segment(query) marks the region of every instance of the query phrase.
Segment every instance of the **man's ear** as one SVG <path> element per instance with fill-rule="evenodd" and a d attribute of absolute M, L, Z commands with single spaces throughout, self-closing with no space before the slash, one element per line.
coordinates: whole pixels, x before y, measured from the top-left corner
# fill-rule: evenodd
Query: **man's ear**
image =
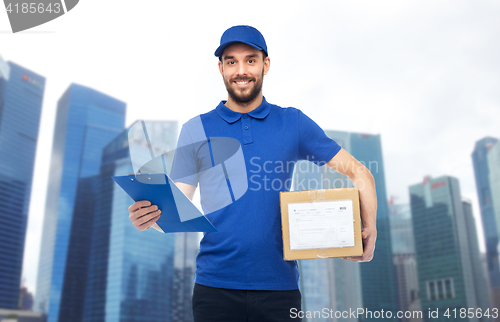
<path fill-rule="evenodd" d="M 218 64 L 219 70 L 221 75 L 223 75 L 223 65 L 222 61 L 219 60 Z"/>
<path fill-rule="evenodd" d="M 264 60 L 264 74 L 265 76 L 268 72 L 270 68 L 270 58 L 267 56 Z"/>

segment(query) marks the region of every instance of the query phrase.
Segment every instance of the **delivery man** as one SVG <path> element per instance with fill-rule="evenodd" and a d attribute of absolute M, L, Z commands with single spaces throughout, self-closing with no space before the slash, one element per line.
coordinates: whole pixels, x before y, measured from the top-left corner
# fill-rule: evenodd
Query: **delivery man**
<path fill-rule="evenodd" d="M 207 138 L 230 137 L 238 140 L 243 152 L 249 187 L 242 196 L 228 205 L 206 215 L 218 231 L 205 233 L 200 243 L 193 295 L 193 313 L 195 322 L 296 321 L 290 310 L 300 311 L 299 271 L 296 261 L 284 261 L 279 202 L 279 191 L 288 191 L 293 172 L 286 164 L 300 160 L 309 160 L 321 166 L 325 165 L 347 176 L 359 188 L 364 255 L 345 259 L 358 262 L 369 262 L 373 257 L 377 235 L 376 224 L 377 201 L 373 176 L 367 168 L 327 136 L 318 125 L 297 108 L 283 108 L 267 102 L 262 93 L 263 79 L 270 69 L 270 60 L 265 39 L 258 30 L 249 26 L 234 26 L 225 31 L 214 55 L 219 58 L 218 67 L 228 93 L 227 101 L 221 101 L 216 108 L 189 121 L 182 128 L 179 141 L 185 143 L 193 140 L 192 125 L 197 122 Z M 177 186 L 191 199 L 199 182 L 202 206 L 211 200 L 208 196 L 216 196 L 219 191 L 206 191 L 204 196 L 204 184 L 198 175 L 177 175 L 185 169 L 192 173 L 215 164 L 213 158 L 200 155 L 201 148 L 193 148 L 181 157 L 175 157 L 171 175 Z M 136 202 L 129 207 L 130 219 L 137 230 L 148 230 L 162 214 L 156 206 L 145 200 Z M 196 86 L 202 85 L 204 80 L 195 78 Z"/>

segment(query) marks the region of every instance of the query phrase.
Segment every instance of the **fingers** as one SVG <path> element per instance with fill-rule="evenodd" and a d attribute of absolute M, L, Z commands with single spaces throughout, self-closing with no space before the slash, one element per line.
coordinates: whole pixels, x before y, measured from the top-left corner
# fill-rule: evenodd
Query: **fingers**
<path fill-rule="evenodd" d="M 134 212 L 140 208 L 150 206 L 151 204 L 151 202 L 147 200 L 141 200 L 143 201 L 138 201 L 131 205 L 128 209 L 129 213 L 130 213 Z"/>
<path fill-rule="evenodd" d="M 364 260 L 364 256 L 355 256 L 353 257 L 345 257 L 341 259 L 343 259 L 355 262 L 364 262 L 368 260 Z"/>
<path fill-rule="evenodd" d="M 151 202 L 146 200 L 136 202 L 129 207 L 129 218 L 134 226 L 141 231 L 149 229 L 160 217 L 161 212 L 156 205 L 151 205 Z"/>
<path fill-rule="evenodd" d="M 129 213 L 129 216 L 130 220 L 135 221 L 144 216 L 157 210 L 158 210 L 158 207 L 155 205 L 150 205 L 152 206 L 140 208 L 133 212 Z"/>
<path fill-rule="evenodd" d="M 372 234 L 371 230 L 366 229 L 362 229 L 362 238 L 364 246 L 363 256 L 343 257 L 343 259 L 355 262 L 370 262 L 373 258 L 374 254 L 375 246 L 376 235 Z"/>
<path fill-rule="evenodd" d="M 159 210 L 156 211 L 148 215 L 141 217 L 142 222 L 139 222 L 135 225 L 137 229 L 142 230 L 140 231 L 149 229 L 152 225 L 156 223 L 156 222 L 160 217 L 161 211 Z"/>
<path fill-rule="evenodd" d="M 157 208 L 156 206 L 152 207 L 154 206 L 150 207 L 150 208 L 154 208 L 154 210 L 147 213 L 142 216 L 137 217 L 135 221 L 138 225 L 142 225 L 148 222 L 152 219 L 160 215 L 161 211 L 155 208 Z"/>
<path fill-rule="evenodd" d="M 347 257 L 343 257 L 342 259 L 351 261 L 356 262 L 370 262 L 373 258 L 373 254 L 372 254 L 365 256 L 366 255 L 361 256 Z"/>
<path fill-rule="evenodd" d="M 357 261 L 353 259 L 353 257 L 342 257 L 342 259 L 350 261 Z"/>
<path fill-rule="evenodd" d="M 364 242 L 364 252 L 363 256 L 366 257 L 364 256 L 368 257 L 370 254 L 372 258 L 375 248 L 375 241 L 374 241 L 371 239 L 365 239 Z"/>

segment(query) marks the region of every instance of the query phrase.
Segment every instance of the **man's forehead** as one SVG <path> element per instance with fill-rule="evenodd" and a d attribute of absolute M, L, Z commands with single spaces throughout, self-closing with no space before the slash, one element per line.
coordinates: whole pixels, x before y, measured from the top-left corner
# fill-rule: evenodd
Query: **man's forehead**
<path fill-rule="evenodd" d="M 222 58 L 225 58 L 229 56 L 236 56 L 236 55 L 240 56 L 257 55 L 262 55 L 261 51 L 253 47 L 243 43 L 235 43 L 230 45 L 225 48 L 222 54 Z"/>

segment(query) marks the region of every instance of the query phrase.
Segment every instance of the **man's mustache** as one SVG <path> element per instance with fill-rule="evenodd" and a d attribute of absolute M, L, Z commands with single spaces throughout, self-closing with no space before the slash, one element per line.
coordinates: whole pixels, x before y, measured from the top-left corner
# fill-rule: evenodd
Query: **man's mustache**
<path fill-rule="evenodd" d="M 255 81 L 255 78 L 234 78 L 230 80 L 233 81 L 240 82 L 243 81 Z"/>

